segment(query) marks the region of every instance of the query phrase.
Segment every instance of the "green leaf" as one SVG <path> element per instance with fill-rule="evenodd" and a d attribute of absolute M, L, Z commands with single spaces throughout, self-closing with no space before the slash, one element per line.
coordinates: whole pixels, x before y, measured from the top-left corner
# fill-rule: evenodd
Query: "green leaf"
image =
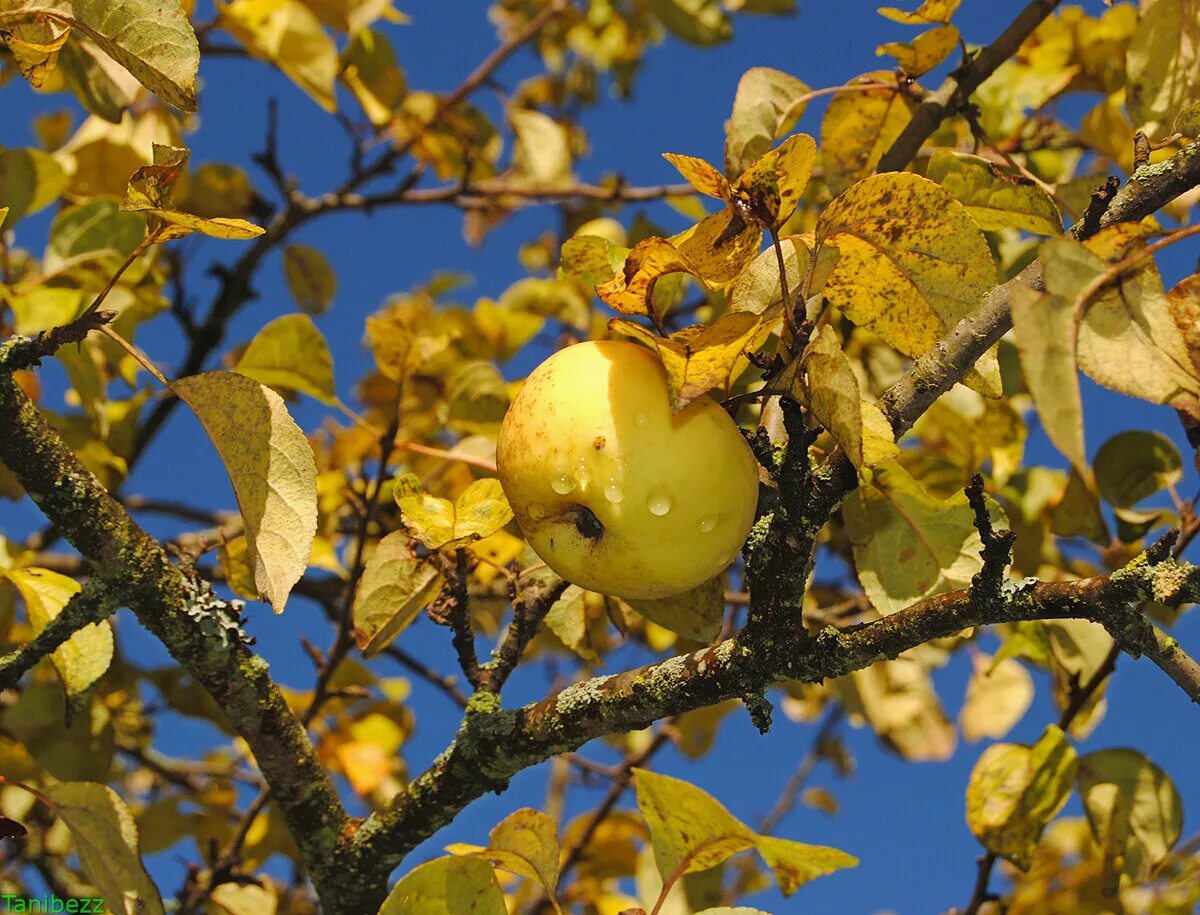
<path fill-rule="evenodd" d="M 56 158 L 38 149 L 26 148 L 0 149 L 0 203 L 7 211 L 10 226 L 26 215 L 38 211 L 55 201 L 68 187 L 69 179 Z"/>
<path fill-rule="evenodd" d="M 914 104 L 903 92 L 889 87 L 835 93 L 826 110 L 821 121 L 820 143 L 826 183 L 834 194 L 840 194 L 856 181 L 872 173 L 884 153 L 901 133 L 911 118 Z M 876 71 L 856 78 L 849 83 L 893 83 L 896 75 L 888 71 Z"/>
<path fill-rule="evenodd" d="M 447 848 L 452 854 L 477 858 L 508 872 L 537 881 L 558 913 L 562 911 L 556 898 L 560 851 L 555 822 L 543 812 L 529 808 L 522 808 L 509 815 L 491 831 L 489 845 L 485 848 L 463 844 L 452 845 Z"/>
<path fill-rule="evenodd" d="M 702 46 L 707 46 L 727 41 L 732 35 L 732 28 L 727 16 L 718 0 L 648 0 L 649 8 L 660 20 L 665 28 L 677 37 L 691 44 Z"/>
<path fill-rule="evenodd" d="M 274 388 L 281 388 L 307 394 L 329 405 L 336 400 L 332 357 L 324 336 L 306 314 L 293 314 L 278 318 L 265 325 L 255 336 L 239 359 L 234 371 Z"/>
<path fill-rule="evenodd" d="M 336 111 L 335 85 L 340 66 L 336 43 L 325 31 L 320 21 L 308 7 L 296 0 L 235 0 L 224 2 L 217 2 L 220 26 L 243 44 L 252 56 L 272 63 L 325 110 L 331 112 Z"/>
<path fill-rule="evenodd" d="M 88 782 L 65 782 L 44 787 L 43 792 L 51 803 L 55 813 L 69 829 L 84 872 L 106 901 L 106 908 L 121 915 L 162 915 L 164 909 L 158 892 L 142 864 L 138 847 L 137 829 L 132 815 L 118 794 L 107 786 Z"/>
<path fill-rule="evenodd" d="M 974 309 L 996 282 L 996 270 L 985 237 L 961 204 L 936 182 L 908 173 L 891 173 L 870 177 L 854 185 L 826 208 L 817 222 L 817 244 L 832 240 L 840 254 L 822 290 L 828 300 L 842 309 L 854 323 L 873 332 L 906 355 L 916 357 L 933 347 L 943 334 Z M 999 368 L 994 355 L 989 353 L 978 362 L 966 380 L 981 393 L 1000 396 Z"/>
<path fill-rule="evenodd" d="M 336 274 L 322 252 L 310 246 L 294 244 L 286 247 L 283 253 L 283 264 L 286 282 L 293 298 L 303 311 L 312 315 L 320 315 L 329 309 L 335 297 L 337 286 Z"/>
<path fill-rule="evenodd" d="M 956 199 L 961 202 L 982 229 L 990 231 L 1014 228 L 1038 234 L 1055 236 L 1062 234 L 1062 218 L 1054 201 L 1042 188 L 1025 178 L 1006 174 L 985 159 L 942 148 L 935 151 L 929 161 L 926 172 L 928 178 L 939 183 Z"/>
<path fill-rule="evenodd" d="M 1129 508 L 1146 498 L 1182 480 L 1182 459 L 1176 446 L 1163 434 L 1148 431 L 1132 430 L 1121 433 L 1107 440 L 1097 452 L 1094 461 L 1097 488 L 1104 499 L 1116 508 Z"/>
<path fill-rule="evenodd" d="M 448 856 L 430 861 L 412 870 L 397 883 L 379 910 L 378 915 L 487 915 L 508 915 L 503 896 L 490 865 L 476 858 Z"/>
<path fill-rule="evenodd" d="M 857 858 L 835 848 L 808 844 L 766 836 L 758 836 L 755 845 L 765 861 L 773 870 L 780 890 L 785 897 L 792 895 L 799 887 L 813 879 L 844 868 L 857 866 L 859 862 Z"/>
<path fill-rule="evenodd" d="M 1070 794 L 1076 771 L 1076 753 L 1061 729 L 1051 724 L 1033 747 L 1013 744 L 993 744 L 984 751 L 972 771 L 967 789 L 966 810 L 968 825 L 985 848 L 1010 861 L 1022 870 L 1028 870 L 1041 832 L 1064 805 Z"/>
<path fill-rule="evenodd" d="M 404 531 L 394 531 L 381 539 L 369 556 L 355 592 L 352 614 L 356 642 L 366 657 L 374 656 L 409 625 L 441 588 L 442 578 L 433 564 L 416 557 L 408 545 L 408 534 Z"/>
<path fill-rule="evenodd" d="M 1139 884 L 1151 878 L 1154 866 L 1166 857 L 1180 837 L 1183 819 L 1182 800 L 1170 777 L 1137 750 L 1121 748 L 1096 751 L 1086 755 L 1079 761 L 1078 776 L 1079 789 L 1093 834 L 1103 853 L 1105 874 L 1111 876 L 1109 886 L 1115 891 L 1119 874 L 1125 874 Z"/>
<path fill-rule="evenodd" d="M 404 522 L 413 536 L 430 549 L 451 549 L 463 546 L 488 536 L 504 527 L 514 517 L 498 481 L 495 477 L 476 480 L 465 489 L 453 503 L 425 492 L 415 474 L 408 474 L 396 481 L 395 498 L 401 510 Z"/>
<path fill-rule="evenodd" d="M 49 21 L 69 27 L 86 36 L 150 90 L 172 105 L 185 111 L 196 110 L 196 75 L 199 63 L 199 50 L 196 37 L 178 0 L 1 0 L 0 5 L 0 24 L 24 21 Z"/>
<path fill-rule="evenodd" d="M 408 89 L 404 73 L 399 64 L 393 47 L 384 32 L 374 29 L 354 30 L 350 41 L 342 53 L 340 77 L 357 99 L 371 123 L 377 126 L 384 126 L 389 122 Z"/>
<path fill-rule="evenodd" d="M 232 482 L 245 527 L 258 591 L 278 614 L 283 611 L 289 592 L 307 567 L 317 519 L 316 468 L 310 444 L 290 416 L 281 397 L 270 388 L 240 374 L 217 371 L 175 380 L 170 387 L 196 414 L 219 453 Z"/>
<path fill-rule="evenodd" d="M 1135 126 L 1140 128 L 1155 125 L 1166 127 L 1180 110 L 1200 95 L 1200 50 L 1193 38 L 1196 10 L 1191 0 L 1156 0 L 1142 14 L 1127 51 L 1127 106 Z"/>
<path fill-rule="evenodd" d="M 681 780 L 635 767 L 638 806 L 649 827 L 656 865 L 664 882 L 677 880 L 680 876 L 714 867 L 738 852 L 755 845 L 758 837 L 706 792 Z"/>
<path fill-rule="evenodd" d="M 48 246 L 45 257 L 45 269 L 56 270 L 70 259 L 97 252 L 110 252 L 115 259 L 114 268 L 141 242 L 145 234 L 146 220 L 141 214 L 121 211 L 117 202 L 109 199 L 99 199 L 65 208 L 56 216 L 51 226 Z"/>
<path fill-rule="evenodd" d="M 804 113 L 809 87 L 791 75 L 769 67 L 755 67 L 746 71 L 740 79 L 736 91 L 731 115 L 725 126 L 726 136 L 725 157 L 727 174 L 739 174 L 768 151 L 775 142 L 790 130 Z"/>
<path fill-rule="evenodd" d="M 693 589 L 670 597 L 654 599 L 627 599 L 627 603 L 649 620 L 688 639 L 705 644 L 713 642 L 720 630 L 725 614 L 724 575 L 719 575 Z"/>
<path fill-rule="evenodd" d="M 968 586 L 974 574 L 981 569 L 981 543 L 972 512 L 962 492 L 944 502 L 932 497 L 895 461 L 875 468 L 869 485 L 861 485 L 842 506 L 847 532 L 852 544 L 859 579 L 870 600 L 881 614 L 889 615 L 927 597 Z M 993 507 L 993 514 L 999 515 L 999 507 Z"/>
<path fill-rule="evenodd" d="M 73 699 L 83 695 L 108 669 L 114 655 L 114 641 L 111 627 L 107 619 L 81 628 L 54 651 L 51 658 L 68 698 L 68 708 Z M 24 601 L 30 625 L 35 635 L 40 633 L 81 589 L 74 579 L 46 569 L 27 567 L 0 572 L 0 579 L 6 579 L 14 585 Z"/>

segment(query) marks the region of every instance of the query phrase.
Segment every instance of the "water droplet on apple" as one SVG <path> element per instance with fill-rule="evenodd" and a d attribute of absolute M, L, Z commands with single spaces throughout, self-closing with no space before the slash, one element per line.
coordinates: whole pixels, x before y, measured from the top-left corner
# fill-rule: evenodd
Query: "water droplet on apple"
<path fill-rule="evenodd" d="M 716 520 L 715 516 L 709 515 L 701 518 L 697 525 L 701 533 L 708 533 L 714 530 L 716 525 Z"/>
<path fill-rule="evenodd" d="M 536 521 L 542 520 L 546 515 L 546 509 L 539 503 L 531 503 L 527 509 L 527 513 L 531 520 Z"/>
<path fill-rule="evenodd" d="M 647 504 L 649 510 L 653 515 L 661 517 L 667 515 L 671 509 L 672 505 L 670 498 L 662 494 L 655 494 L 650 497 Z"/>
<path fill-rule="evenodd" d="M 551 482 L 551 487 L 556 494 L 565 495 L 573 491 L 575 487 L 575 482 L 567 473 L 563 472 L 556 475 Z"/>
<path fill-rule="evenodd" d="M 646 414 L 640 412 L 635 415 L 635 425 L 639 427 L 644 427 L 648 425 L 648 418 Z"/>
<path fill-rule="evenodd" d="M 623 497 L 623 493 L 616 479 L 614 478 L 609 478 L 604 487 L 604 495 L 611 503 L 618 503 L 622 501 Z"/>

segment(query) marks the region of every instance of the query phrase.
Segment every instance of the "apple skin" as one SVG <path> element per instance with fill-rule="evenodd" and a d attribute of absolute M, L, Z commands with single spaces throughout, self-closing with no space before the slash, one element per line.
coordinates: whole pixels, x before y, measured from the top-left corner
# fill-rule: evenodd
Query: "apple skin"
<path fill-rule="evenodd" d="M 497 447 L 499 479 L 523 534 L 539 557 L 560 576 L 584 588 L 622 598 L 658 599 L 685 592 L 716 576 L 734 560 L 754 521 L 758 490 L 758 465 L 735 422 L 712 398 L 704 396 L 672 415 L 665 371 L 657 357 L 643 346 L 621 341 L 593 341 L 568 346 L 551 356 L 529 375 L 502 422 Z"/>

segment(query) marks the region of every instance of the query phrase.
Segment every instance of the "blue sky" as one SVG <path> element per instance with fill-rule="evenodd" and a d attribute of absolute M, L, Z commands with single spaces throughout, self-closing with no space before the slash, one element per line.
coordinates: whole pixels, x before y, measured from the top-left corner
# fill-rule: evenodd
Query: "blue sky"
<path fill-rule="evenodd" d="M 649 53 L 630 102 L 609 101 L 583 115 L 593 150 L 576 168 L 583 181 L 617 170 L 633 185 L 678 180 L 660 152 L 683 152 L 721 162 L 724 124 L 739 76 L 751 66 L 777 66 L 817 89 L 888 64 L 873 53 L 880 42 L 911 39 L 915 31 L 877 17 L 872 2 L 804 3 L 796 18 L 738 17 L 733 42 L 714 49 L 696 49 L 671 41 Z M 748 901 L 773 913 L 925 913 L 963 904 L 970 894 L 978 846 L 963 821 L 963 796 L 969 771 L 985 744 L 962 744 L 946 764 L 906 764 L 882 748 L 869 732 L 846 729 L 859 768 L 851 780 L 833 785 L 827 769 L 820 769 L 811 783 L 831 787 L 842 808 L 836 817 L 803 808 L 792 813 L 777 831 L 783 837 L 840 847 L 862 858 L 860 867 L 812 882 L 787 902 L 772 891 Z M 339 388 L 345 397 L 370 360 L 361 343 L 363 319 L 390 294 L 420 284 L 436 269 L 468 273 L 474 281 L 458 298 L 495 297 L 524 273 L 516 258 L 517 245 L 557 223 L 551 209 L 523 210 L 473 249 L 461 241 L 461 214 L 450 207 L 428 207 L 325 218 L 304 228 L 295 239 L 324 249 L 338 272 L 339 290 L 334 309 L 318 321 L 334 353 Z M 260 64 L 218 58 L 203 63 L 199 130 L 188 138 L 195 162 L 218 160 L 246 164 L 262 188 L 267 185 L 247 161 L 261 147 L 268 96 L 280 100 L 280 151 L 286 168 L 310 194 L 332 187 L 344 172 L 348 152 L 342 131 L 301 92 Z M 1108 716 L 1081 749 L 1136 745 L 1172 775 L 1186 802 L 1185 836 L 1200 827 L 1193 803 L 1200 795 L 1194 706 L 1151 663 L 1122 657 L 1111 687 Z M 792 724 L 779 714 L 771 734 L 761 737 L 740 710 L 726 718 L 716 749 L 700 762 L 687 762 L 669 749 L 656 758 L 656 767 L 704 787 L 750 824 L 767 811 L 812 739 L 813 727 Z M 446 92 L 496 45 L 483 3 L 413 1 L 400 4 L 414 23 L 388 30 L 413 87 Z M 126 490 L 163 497 L 184 495 L 197 504 L 234 504 L 216 453 L 201 445 L 195 420 L 179 409 Z M 282 619 L 252 604 L 250 628 L 280 681 L 298 689 L 311 685 L 311 665 L 297 645 L 298 631 L 326 641 L 318 609 L 294 598 Z M 481 799 L 406 861 L 406 868 L 435 855 L 450 841 L 485 842 L 488 829 L 512 809 L 543 802 L 545 766 L 518 775 L 507 793 Z M 1084 383 L 1089 453 L 1122 428 L 1156 429 L 1188 449 L 1171 410 L 1130 400 Z M 457 711 L 441 694 L 415 682 L 416 733 L 404 749 L 410 772 L 420 772 L 445 745 L 458 721 Z M 261 296 L 237 317 L 228 342 L 246 340 L 268 320 L 293 311 L 277 256 L 268 259 L 255 282 Z M 20 82 L 4 88 L 5 145 L 33 144 L 29 118 L 65 102 L 38 97 Z M 1005 26 L 1018 5 L 967 0 L 955 20 L 969 42 L 987 42 Z M 446 671 L 455 670 L 447 632 L 421 620 L 402 636 L 404 648 Z M 171 720 L 160 737 L 166 751 L 199 756 L 215 735 L 193 722 Z M 1009 739 L 1031 743 L 1055 717 L 1044 675 L 1037 674 L 1039 697 Z M 165 319 L 138 339 L 160 364 L 169 367 L 183 349 L 172 323 Z M 126 651 L 144 664 L 168 659 L 125 611 L 117 623 Z M 951 715 L 956 714 L 970 668 L 965 653 L 934 677 Z M 0 533 L 19 537 L 41 523 L 32 506 L 0 505 Z M 549 684 L 539 672 L 514 677 L 505 699 L 511 703 L 542 696 Z M 174 893 L 183 875 L 175 848 L 151 862 L 164 893 Z M 202 298 L 213 290 L 199 268 L 206 258 L 231 258 L 237 243 L 203 243 L 192 294 Z M 1062 468 L 1063 461 L 1033 427 L 1026 461 Z M 1170 282 L 1195 263 L 1196 249 L 1185 243 L 1174 248 L 1165 268 Z M 497 73 L 507 88 L 536 69 L 532 57 L 523 53 Z M 16 242 L 38 249 L 48 221 L 44 215 L 22 223 Z M 1193 611 L 1175 632 L 1184 645 L 1200 648 L 1200 619 Z M 673 231 L 685 225 L 683 218 L 660 205 L 648 213 Z M 326 413 L 307 403 L 296 410 L 300 424 L 312 429 Z M 601 790 L 571 792 L 571 814 L 599 799 Z M 822 104 L 812 105 L 799 128 L 817 135 Z M 1196 492 L 1197 478 L 1187 459 L 1183 495 Z M 164 537 L 176 529 L 156 521 L 149 529 Z M 611 761 L 613 752 L 598 744 L 587 751 Z"/>

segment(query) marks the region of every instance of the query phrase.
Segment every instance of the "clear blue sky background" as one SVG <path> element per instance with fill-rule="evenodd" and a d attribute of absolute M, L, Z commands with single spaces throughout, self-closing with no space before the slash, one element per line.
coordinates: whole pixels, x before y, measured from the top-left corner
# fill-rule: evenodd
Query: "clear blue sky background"
<path fill-rule="evenodd" d="M 593 151 L 576 169 L 584 181 L 618 170 L 634 185 L 678 180 L 659 153 L 674 150 L 722 162 L 723 129 L 738 78 L 747 68 L 766 64 L 792 73 L 814 87 L 834 85 L 888 63 L 873 54 L 876 44 L 913 37 L 916 32 L 876 16 L 873 2 L 804 3 L 796 18 L 738 17 L 733 42 L 714 49 L 695 49 L 671 40 L 649 53 L 631 102 L 609 101 L 584 115 Z M 851 780 L 837 784 L 823 767 L 810 783 L 831 787 L 842 808 L 836 817 L 798 808 L 778 829 L 781 836 L 843 848 L 861 858 L 860 867 L 812 882 L 787 902 L 772 891 L 750 901 L 773 913 L 925 913 L 963 904 L 970 894 L 978 846 L 965 825 L 962 799 L 969 772 L 985 744 L 962 744 L 946 764 L 906 764 L 883 749 L 869 732 L 846 729 L 859 768 Z M 318 322 L 330 341 L 343 397 L 369 363 L 361 341 L 363 319 L 391 293 L 422 283 L 435 269 L 466 272 L 475 278 L 460 299 L 497 295 L 524 272 L 515 258 L 517 244 L 556 224 L 550 209 L 532 209 L 516 215 L 474 250 L 461 241 L 461 214 L 448 206 L 326 218 L 305 228 L 296 239 L 322 248 L 336 267 L 340 285 L 335 307 Z M 344 172 L 348 154 L 343 132 L 301 92 L 259 63 L 217 59 L 203 62 L 199 130 L 188 138 L 195 162 L 218 160 L 249 165 L 249 155 L 261 147 L 268 96 L 280 102 L 280 150 L 287 169 L 310 194 L 331 188 Z M 1200 827 L 1195 707 L 1149 662 L 1121 658 L 1112 686 L 1108 716 L 1081 749 L 1135 745 L 1173 776 L 1186 804 L 1185 836 Z M 654 766 L 703 786 L 751 825 L 769 809 L 791 770 L 809 747 L 814 727 L 793 724 L 780 714 L 770 735 L 760 736 L 741 711 L 727 717 L 713 753 L 694 764 L 667 750 Z M 413 87 L 446 92 L 496 44 L 483 3 L 410 0 L 399 5 L 414 18 L 411 26 L 387 28 Z M 201 444 L 195 419 L 179 409 L 125 491 L 232 506 L 232 495 L 214 451 Z M 326 642 L 319 609 L 295 598 L 281 619 L 254 603 L 249 627 L 279 680 L 297 689 L 311 686 L 311 665 L 297 645 L 299 631 Z M 490 826 L 521 805 L 541 805 L 545 766 L 518 775 L 505 795 L 482 798 L 406 861 L 406 868 L 440 853 L 441 846 L 457 841 L 484 843 Z M 1087 383 L 1084 392 L 1090 454 L 1112 434 L 1126 428 L 1159 429 L 1188 451 L 1172 411 L 1117 396 Z M 447 743 L 460 715 L 440 693 L 414 683 L 417 731 L 403 750 L 411 773 L 420 772 Z M 268 260 L 255 282 L 262 295 L 236 319 L 229 342 L 247 339 L 268 320 L 293 311 L 277 256 Z M 30 116 L 66 102 L 62 98 L 42 99 L 18 81 L 3 90 L 5 145 L 33 145 Z M 968 41 L 984 43 L 997 35 L 1020 5 L 967 0 L 955 19 Z M 402 636 L 404 647 L 447 672 L 455 670 L 447 632 L 421 620 Z M 168 752 L 198 757 L 217 735 L 191 720 L 165 719 L 160 744 Z M 123 611 L 117 621 L 124 649 L 141 664 L 169 662 L 163 650 Z M 1009 739 L 1031 743 L 1056 716 L 1044 675 L 1037 673 L 1038 699 Z M 957 714 L 970 666 L 962 653 L 934 678 L 951 715 Z M 139 340 L 166 367 L 183 351 L 173 324 L 166 318 Z M 42 522 L 30 504 L 0 506 L 0 533 L 19 538 Z M 176 846 L 150 863 L 164 893 L 173 894 L 183 877 Z M 516 677 L 505 697 L 510 704 L 542 696 L 548 685 L 540 674 Z M 1032 421 L 1028 462 L 1065 466 Z M 39 251 L 49 218 L 44 214 L 22 223 L 16 242 Z M 508 88 L 536 69 L 532 56 L 523 53 L 497 74 Z M 1183 243 L 1166 263 L 1169 283 L 1195 263 L 1196 250 Z M 1192 612 L 1176 630 L 1184 645 L 1200 649 L 1200 617 Z M 201 258 L 231 258 L 233 243 L 202 243 Z M 581 789 L 571 793 L 571 814 L 595 803 L 600 793 Z M 683 228 L 683 219 L 661 205 L 648 210 L 665 227 Z M 312 429 L 325 413 L 308 403 L 296 410 L 300 424 Z M 823 104 L 812 105 L 799 128 L 816 135 Z M 1188 459 L 1181 494 L 1196 492 L 1197 478 Z M 196 269 L 193 294 L 203 297 L 213 290 Z M 151 531 L 166 537 L 176 528 L 147 518 Z M 610 760 L 612 752 L 597 744 L 586 751 Z M 52 364 L 46 376 L 62 378 Z"/>

